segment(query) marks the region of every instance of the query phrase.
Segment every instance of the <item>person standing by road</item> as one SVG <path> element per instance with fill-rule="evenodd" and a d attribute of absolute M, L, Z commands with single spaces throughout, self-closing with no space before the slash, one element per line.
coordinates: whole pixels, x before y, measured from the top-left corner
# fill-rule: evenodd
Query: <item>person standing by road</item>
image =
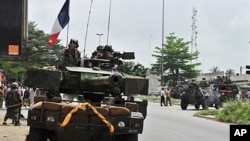
<path fill-rule="evenodd" d="M 165 99 L 164 88 L 161 88 L 160 93 L 160 104 L 161 106 L 165 106 L 166 104 L 165 103 Z"/>
<path fill-rule="evenodd" d="M 0 86 L 0 110 L 2 108 L 4 99 L 4 90 L 3 86 Z"/>
<path fill-rule="evenodd" d="M 23 98 L 23 105 L 26 109 L 27 106 L 30 106 L 30 94 L 29 87 L 25 87 Z"/>
<path fill-rule="evenodd" d="M 3 125 L 4 125 L 8 124 L 6 122 L 8 118 L 12 118 L 12 119 L 14 122 L 15 126 L 20 126 L 19 117 L 20 109 L 20 105 L 22 105 L 22 102 L 20 94 L 18 92 L 18 83 L 15 82 L 11 84 L 11 90 L 9 91 L 8 92 L 6 96 L 5 102 L 7 109 L 4 119 Z"/>
<path fill-rule="evenodd" d="M 171 101 L 170 97 L 171 99 L 171 94 L 168 88 L 167 88 L 165 92 L 166 98 L 166 106 L 168 106 L 168 102 L 170 106 L 172 106 Z"/>

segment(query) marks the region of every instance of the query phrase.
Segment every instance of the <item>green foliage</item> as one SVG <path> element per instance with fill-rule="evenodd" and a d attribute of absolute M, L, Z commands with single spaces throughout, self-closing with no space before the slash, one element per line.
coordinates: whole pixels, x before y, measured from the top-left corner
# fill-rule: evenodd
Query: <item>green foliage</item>
<path fill-rule="evenodd" d="M 227 102 L 226 105 L 216 117 L 218 118 L 218 120 L 226 122 L 241 124 L 250 124 L 250 103 L 245 101 L 244 101 L 231 100 Z"/>
<path fill-rule="evenodd" d="M 205 110 L 199 111 L 194 115 L 214 115 L 217 120 L 220 121 L 229 123 L 244 124 L 250 124 L 250 104 L 248 101 L 230 100 L 223 104 L 223 108 L 219 110 Z"/>
<path fill-rule="evenodd" d="M 220 72 L 219 68 L 216 66 L 215 66 L 210 69 L 211 73 L 213 73 Z"/>
<path fill-rule="evenodd" d="M 61 41 L 59 39 L 53 48 L 49 47 L 48 47 L 47 43 L 48 39 L 48 34 L 45 34 L 43 31 L 36 28 L 37 25 L 33 22 L 29 22 L 28 29 L 29 37 L 23 42 L 23 46 L 21 48 L 21 55 L 18 57 L 12 58 L 10 57 L 1 59 L 0 63 L 0 67 L 4 72 L 8 81 L 10 82 L 15 81 L 22 81 L 23 74 L 27 69 L 34 68 L 39 68 L 43 66 L 54 65 L 55 65 L 55 60 L 61 58 L 63 47 L 64 46 L 57 44 Z"/>
<path fill-rule="evenodd" d="M 230 69 L 226 70 L 225 74 L 228 76 L 230 76 L 235 75 L 235 71 L 233 69 Z"/>
<path fill-rule="evenodd" d="M 136 64 L 132 61 L 126 61 L 128 62 L 123 62 L 123 63 L 120 67 L 119 65 L 119 70 L 120 70 L 125 73 L 132 75 L 140 76 L 142 77 L 146 77 L 147 74 L 149 69 L 144 67 L 144 66 L 138 63 Z"/>
<path fill-rule="evenodd" d="M 200 71 L 195 69 L 196 67 L 200 65 L 201 64 L 194 61 L 194 60 L 198 58 L 199 53 L 198 51 L 191 53 L 189 51 L 189 46 L 190 42 L 184 41 L 184 39 L 183 38 L 179 38 L 174 35 L 174 33 L 170 33 L 170 35 L 166 37 L 165 42 L 162 47 L 156 47 L 153 55 L 151 55 L 157 59 L 155 60 L 157 60 L 155 64 L 152 64 L 151 73 L 159 75 L 161 75 L 161 69 L 163 72 L 164 80 L 164 84 L 169 83 L 168 85 L 172 86 L 176 85 L 178 81 L 184 81 L 184 80 L 193 78 L 198 76 Z M 164 67 L 161 67 L 161 63 L 162 65 Z"/>
<path fill-rule="evenodd" d="M 200 111 L 198 111 L 198 112 L 194 114 L 196 115 L 218 115 L 220 111 L 218 110 L 204 110 Z"/>

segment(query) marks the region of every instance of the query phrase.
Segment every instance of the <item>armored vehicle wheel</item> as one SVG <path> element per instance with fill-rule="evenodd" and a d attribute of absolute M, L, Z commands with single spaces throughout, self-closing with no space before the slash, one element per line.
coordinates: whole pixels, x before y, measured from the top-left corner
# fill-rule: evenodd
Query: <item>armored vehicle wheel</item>
<path fill-rule="evenodd" d="M 200 108 L 200 104 L 195 104 L 195 109 L 198 110 Z"/>
<path fill-rule="evenodd" d="M 138 141 L 138 134 L 128 134 L 124 135 L 118 135 L 115 137 L 115 141 Z"/>
<path fill-rule="evenodd" d="M 49 141 L 47 140 L 52 141 L 57 141 L 56 136 L 53 131 L 48 131 L 43 129 L 33 128 L 35 127 L 30 127 L 28 138 L 28 141 Z"/>
<path fill-rule="evenodd" d="M 208 98 L 205 98 L 203 101 L 202 106 L 203 110 L 207 110 L 209 106 L 209 102 Z"/>
<path fill-rule="evenodd" d="M 182 110 L 186 110 L 188 105 L 188 103 L 184 100 L 182 98 L 181 103 L 181 108 Z"/>
<path fill-rule="evenodd" d="M 30 127 L 29 131 L 28 140 L 29 141 L 43 141 L 43 137 L 44 131 L 42 129 L 34 128 L 35 127 Z"/>
<path fill-rule="evenodd" d="M 223 106 L 222 105 L 222 104 L 219 98 L 218 98 L 215 104 L 215 108 L 218 109 Z"/>

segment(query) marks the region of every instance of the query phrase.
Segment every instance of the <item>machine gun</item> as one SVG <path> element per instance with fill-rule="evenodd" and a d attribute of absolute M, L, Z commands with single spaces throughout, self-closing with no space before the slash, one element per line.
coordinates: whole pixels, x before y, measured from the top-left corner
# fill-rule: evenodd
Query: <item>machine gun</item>
<path fill-rule="evenodd" d="M 84 62 L 84 67 L 89 67 L 87 68 L 94 67 L 100 67 L 102 69 L 113 69 L 116 65 L 119 66 L 124 63 L 121 61 L 124 60 L 128 60 L 135 59 L 135 57 L 134 52 L 125 52 L 121 53 L 117 51 L 111 53 L 110 57 L 106 58 L 108 57 L 100 57 L 93 59 L 85 59 Z"/>

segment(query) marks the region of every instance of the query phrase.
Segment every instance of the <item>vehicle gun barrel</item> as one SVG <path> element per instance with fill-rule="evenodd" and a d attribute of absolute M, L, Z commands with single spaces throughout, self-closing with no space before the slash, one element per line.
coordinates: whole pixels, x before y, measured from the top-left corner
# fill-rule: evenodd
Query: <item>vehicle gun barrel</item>
<path fill-rule="evenodd" d="M 114 74 L 107 76 L 94 77 L 88 80 L 85 81 L 88 83 L 88 86 L 94 86 L 109 85 L 113 87 L 117 87 L 121 86 L 122 82 L 123 82 L 123 78 L 121 74 L 119 73 L 114 73 Z"/>

